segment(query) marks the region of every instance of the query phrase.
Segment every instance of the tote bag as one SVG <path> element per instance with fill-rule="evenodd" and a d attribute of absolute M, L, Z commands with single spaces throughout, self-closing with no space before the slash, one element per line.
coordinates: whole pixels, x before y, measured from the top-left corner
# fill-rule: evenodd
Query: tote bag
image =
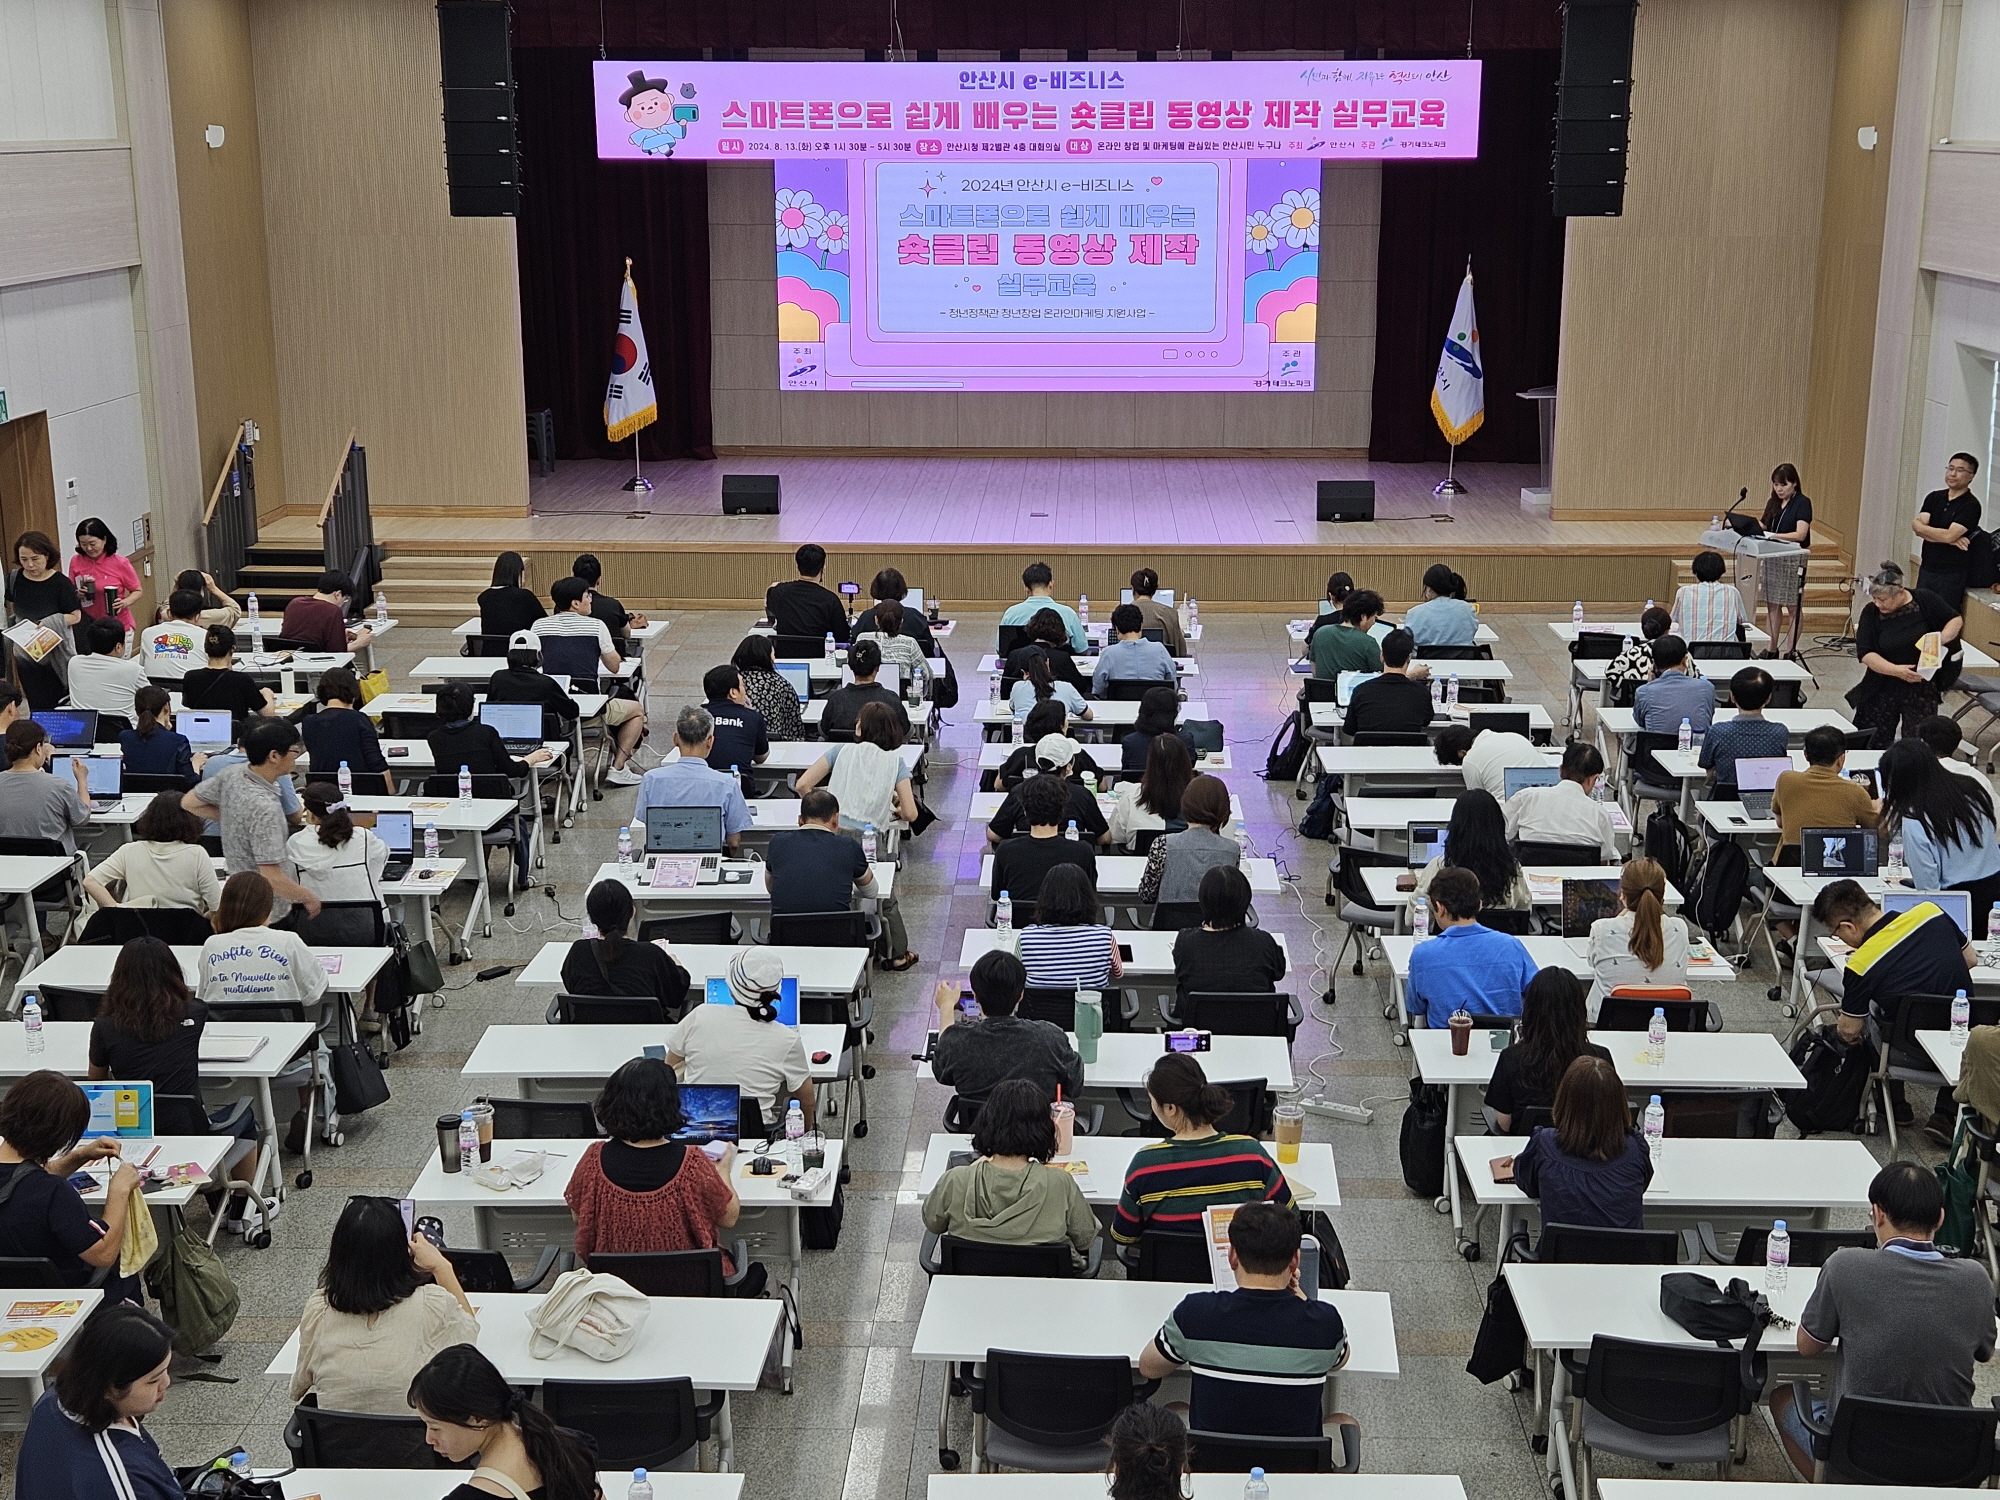
<path fill-rule="evenodd" d="M 650 1299 L 617 1276 L 577 1269 L 562 1274 L 529 1317 L 531 1358 L 547 1360 L 566 1347 L 601 1362 L 617 1361 L 634 1347 L 650 1313 Z"/>

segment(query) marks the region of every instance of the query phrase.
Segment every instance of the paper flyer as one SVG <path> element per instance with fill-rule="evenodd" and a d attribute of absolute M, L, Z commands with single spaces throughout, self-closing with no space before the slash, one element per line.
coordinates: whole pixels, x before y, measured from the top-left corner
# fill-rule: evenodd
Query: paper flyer
<path fill-rule="evenodd" d="M 12 1304 L 5 1315 L 9 1319 L 41 1319 L 74 1317 L 81 1309 L 81 1302 L 77 1300 L 57 1301 L 25 1301 Z"/>
<path fill-rule="evenodd" d="M 60 635 L 32 620 L 24 620 L 4 632 L 7 638 L 33 661 L 40 662 L 63 641 Z"/>
<path fill-rule="evenodd" d="M 1236 1290 L 1237 1282 L 1229 1261 L 1229 1225 L 1237 1209 L 1237 1205 L 1212 1205 L 1203 1209 L 1202 1218 L 1204 1236 L 1208 1246 L 1212 1283 L 1216 1287 L 1228 1290 Z"/>
<path fill-rule="evenodd" d="M 698 883 L 699 858 L 692 856 L 670 856 L 660 858 L 652 873 L 650 884 L 653 888 L 673 890 L 694 889 Z"/>
<path fill-rule="evenodd" d="M 1927 681 L 1932 678 L 1943 662 L 1943 646 L 1940 632 L 1928 632 L 1918 640 L 1919 657 L 1916 668 L 1922 678 Z"/>

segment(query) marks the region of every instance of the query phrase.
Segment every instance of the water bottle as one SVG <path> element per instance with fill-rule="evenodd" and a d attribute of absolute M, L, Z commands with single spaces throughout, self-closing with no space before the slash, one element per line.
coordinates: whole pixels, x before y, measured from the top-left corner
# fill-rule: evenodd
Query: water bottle
<path fill-rule="evenodd" d="M 1722 519 L 1720 514 L 1712 514 L 1710 531 L 1715 532 L 1720 531 L 1722 526 Z"/>
<path fill-rule="evenodd" d="M 654 1490 L 648 1477 L 648 1471 L 643 1468 L 638 1468 L 633 1471 L 632 1481 L 628 1487 L 626 1500 L 654 1500 Z"/>
<path fill-rule="evenodd" d="M 247 604 L 246 615 L 253 628 L 259 624 L 260 618 L 259 601 L 254 591 L 247 595 Z"/>
<path fill-rule="evenodd" d="M 1890 868 L 1901 871 L 1904 867 L 1904 850 L 1902 838 L 1899 833 L 1890 839 L 1887 857 L 1887 864 Z"/>
<path fill-rule="evenodd" d="M 1442 677 L 1434 676 L 1430 679 L 1430 687 L 1433 713 L 1434 717 L 1440 712 L 1443 706 L 1444 684 Z"/>
<path fill-rule="evenodd" d="M 1076 821 L 1072 818 L 1068 822 L 1065 835 L 1066 839 L 1073 842 L 1078 841 L 1079 837 Z"/>
<path fill-rule="evenodd" d="M 1663 1144 L 1664 1114 L 1660 1096 L 1652 1095 L 1643 1116 L 1643 1134 L 1649 1155 L 1656 1166 L 1660 1158 Z"/>
<path fill-rule="evenodd" d="M 629 826 L 621 826 L 618 833 L 617 848 L 617 862 L 621 865 L 629 865 L 632 860 L 632 838 Z"/>
<path fill-rule="evenodd" d="M 439 848 L 439 841 L 438 834 L 434 821 L 427 820 L 424 833 L 424 859 L 434 861 L 438 858 Z"/>
<path fill-rule="evenodd" d="M 1190 630 L 1198 629 L 1200 623 L 1198 609 L 1198 603 L 1194 597 L 1189 596 L 1187 600 L 1188 612 L 1188 623 Z"/>
<path fill-rule="evenodd" d="M 42 1009 L 32 992 L 25 997 L 22 1013 L 25 1036 L 26 1051 L 31 1056 L 38 1056 L 43 1053 L 45 1046 Z"/>
<path fill-rule="evenodd" d="M 478 1129 L 471 1108 L 462 1110 L 458 1130 L 458 1141 L 461 1171 L 469 1173 L 477 1170 L 480 1162 Z"/>
<path fill-rule="evenodd" d="M 2000 903 L 1994 903 L 1989 916 L 1989 935 L 1983 951 L 1982 963 L 1990 967 L 2000 967 Z"/>
<path fill-rule="evenodd" d="M 1253 1467 L 1244 1488 L 1244 1500 L 1269 1500 L 1270 1489 L 1265 1477 L 1265 1471 L 1260 1467 Z"/>
<path fill-rule="evenodd" d="M 1663 1007 L 1655 1007 L 1648 1028 L 1648 1056 L 1650 1065 L 1657 1068 L 1664 1065 L 1667 1041 L 1667 1023 Z"/>
<path fill-rule="evenodd" d="M 581 925 L 580 938 L 585 941 L 598 941 L 601 936 L 600 930 L 586 919 Z"/>
<path fill-rule="evenodd" d="M 1684 755 L 1689 752 L 1693 744 L 1693 732 L 1691 722 L 1689 718 L 1684 717 L 1680 723 L 1678 734 L 1678 749 Z"/>
<path fill-rule="evenodd" d="M 1789 1234 L 1784 1219 L 1774 1221 L 1767 1240 L 1765 1290 L 1767 1296 L 1784 1290 L 1788 1284 L 1789 1262 Z"/>
<path fill-rule="evenodd" d="M 1584 622 L 1585 616 L 1584 605 L 1580 599 L 1574 602 L 1572 613 L 1572 623 L 1579 628 Z"/>
<path fill-rule="evenodd" d="M 1011 734 L 1012 742 L 1018 745 L 1024 741 L 1026 712 L 1017 710 L 1013 715 Z"/>
<path fill-rule="evenodd" d="M 825 658 L 830 660 L 835 658 L 837 653 L 837 646 L 834 633 L 830 630 L 825 633 L 823 645 L 823 653 Z"/>
<path fill-rule="evenodd" d="M 1456 707 L 1460 701 L 1460 681 L 1457 673 L 1453 672 L 1448 677 L 1446 689 L 1446 702 L 1448 707 Z"/>
<path fill-rule="evenodd" d="M 246 1482 L 251 1481 L 253 1477 L 251 1461 L 246 1451 L 238 1449 L 229 1456 L 229 1469 L 233 1475 Z"/>
<path fill-rule="evenodd" d="M 1012 905 L 1010 893 L 1003 889 L 996 904 L 996 929 L 1004 935 L 1011 934 L 1013 925 L 1012 918 Z"/>
<path fill-rule="evenodd" d="M 342 800 L 348 799 L 352 793 L 352 775 L 348 760 L 339 761 L 337 776 L 338 787 Z"/>
<path fill-rule="evenodd" d="M 1646 602 L 1646 610 L 1649 612 L 1655 608 L 1655 600 L 1649 597 Z"/>
<path fill-rule="evenodd" d="M 253 653 L 261 654 L 263 651 L 264 637 L 257 596 L 253 591 L 247 598 L 247 616 L 250 627 L 251 640 Z"/>
<path fill-rule="evenodd" d="M 377 624 L 382 624 L 387 622 L 389 618 L 388 603 L 384 592 L 379 589 L 375 592 L 375 620 Z"/>
<path fill-rule="evenodd" d="M 1081 624 L 1087 628 L 1089 624 L 1090 616 L 1089 600 L 1087 595 L 1079 595 L 1078 617 Z"/>
<path fill-rule="evenodd" d="M 864 826 L 861 842 L 865 860 L 871 865 L 877 860 L 878 842 L 875 826 L 872 822 L 866 822 Z"/>
<path fill-rule="evenodd" d="M 1970 1015 L 1968 998 L 1965 990 L 1959 989 L 1955 994 L 1950 1010 L 1950 1029 L 1952 1044 L 1956 1047 L 1963 1048 L 1967 1042 Z"/>
<path fill-rule="evenodd" d="M 470 802 L 473 798 L 473 781 L 469 766 L 461 765 L 458 777 L 458 798 L 461 803 Z"/>
<path fill-rule="evenodd" d="M 996 661 L 996 670 L 990 681 L 990 690 L 989 701 L 996 706 L 1001 702 L 1002 696 L 1001 671 L 1002 664 Z"/>
<path fill-rule="evenodd" d="M 1412 913 L 1411 917 L 1413 938 L 1417 942 L 1422 942 L 1429 937 L 1429 910 L 1427 898 L 1417 895 L 1412 902 Z"/>
<path fill-rule="evenodd" d="M 806 1129 L 801 1102 L 795 1099 L 790 1102 L 786 1116 L 784 1130 L 788 1154 L 794 1163 L 799 1163 L 803 1148 L 802 1142 Z"/>

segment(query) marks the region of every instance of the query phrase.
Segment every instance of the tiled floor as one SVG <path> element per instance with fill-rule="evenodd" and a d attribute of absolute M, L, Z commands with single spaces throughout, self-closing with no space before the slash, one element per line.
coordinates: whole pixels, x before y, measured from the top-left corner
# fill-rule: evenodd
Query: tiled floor
<path fill-rule="evenodd" d="M 853 1143 L 845 1228 L 838 1252 L 810 1254 L 805 1274 L 806 1339 L 794 1394 L 738 1398 L 738 1455 L 752 1494 L 798 1500 L 920 1500 L 936 1463 L 934 1425 L 941 1375 L 907 1357 L 926 1289 L 913 1261 L 920 1233 L 914 1173 L 946 1098 L 944 1089 L 916 1083 L 911 1056 L 923 1044 L 930 990 L 961 929 L 984 918 L 975 885 L 984 828 L 963 821 L 975 783 L 976 733 L 965 710 L 951 712 L 926 795 L 943 819 L 920 843 L 898 885 L 913 944 L 925 960 L 908 975 L 876 975 L 876 1042 L 867 1139 Z M 1396 1149 L 1408 1064 L 1379 1015 L 1385 982 L 1379 962 L 1360 980 L 1342 971 L 1336 1007 L 1316 1003 L 1296 1047 L 1301 1073 L 1310 1058 L 1332 1097 L 1377 1107 L 1368 1126 L 1308 1117 L 1308 1138 L 1333 1141 L 1345 1204 L 1334 1217 L 1360 1286 L 1391 1292 L 1403 1367 L 1398 1383 L 1347 1382 L 1342 1398 L 1364 1427 L 1363 1463 L 1371 1471 L 1459 1472 L 1473 1500 L 1533 1495 L 1541 1470 L 1527 1443 L 1528 1399 L 1474 1382 L 1463 1370 L 1493 1271 L 1492 1252 L 1471 1266 L 1457 1256 L 1448 1222 L 1403 1188 Z M 556 900 L 538 891 L 477 947 L 476 962 L 447 971 L 447 1005 L 389 1071 L 393 1100 L 350 1125 L 344 1148 L 319 1155 L 315 1188 L 291 1194 L 268 1253 L 224 1242 L 224 1262 L 242 1289 L 242 1310 L 219 1367 L 236 1385 L 178 1384 L 153 1427 L 172 1462 L 195 1463 L 242 1441 L 260 1467 L 284 1462 L 285 1392 L 261 1372 L 290 1330 L 319 1269 L 330 1227 L 348 1193 L 402 1195 L 435 1145 L 435 1115 L 508 1081 L 464 1078 L 457 1071 L 486 1024 L 540 1021 L 548 992 L 472 978 L 479 966 L 527 960 L 546 938 L 573 938 L 586 876 L 609 848 L 614 816 L 630 806 L 630 793 L 615 790 L 549 853 Z M 1282 896 L 1260 903 L 1261 920 L 1288 933 L 1300 995 L 1319 995 L 1341 932 L 1322 903 L 1329 846 L 1299 840 L 1293 828 L 1303 805 L 1255 775 L 1292 694 L 1282 616 L 1211 615 L 1201 650 L 1202 694 L 1228 727 L 1252 841 L 1291 877 Z M 741 615 L 676 615 L 651 680 L 656 721 L 696 696 L 701 672 L 728 657 L 745 622 Z M 1517 696 L 1562 712 L 1567 659 L 1539 616 L 1494 616 Z M 1761 976 L 1746 976 L 1724 1003 L 1731 1028 L 1782 1028 Z M 397 681 L 419 657 L 456 646 L 441 632 L 397 633 L 381 655 Z M 1783 1478 L 1783 1462 L 1760 1421 L 1744 1477 Z M 1851 656 L 1815 658 L 1825 684 L 1810 701 L 1829 702 L 1854 678 Z M 951 653 L 964 669 L 990 637 L 990 618 L 962 623 Z M 467 1241 L 471 1224 L 447 1222 L 453 1240 Z M 961 1415 L 955 1443 L 966 1448 L 968 1420 Z"/>

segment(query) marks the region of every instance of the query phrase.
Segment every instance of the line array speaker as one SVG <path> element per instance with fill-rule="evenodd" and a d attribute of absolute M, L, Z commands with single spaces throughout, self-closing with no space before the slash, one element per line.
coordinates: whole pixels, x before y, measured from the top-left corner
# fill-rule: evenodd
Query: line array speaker
<path fill-rule="evenodd" d="M 1557 217 L 1621 215 L 1629 144 L 1629 110 L 1636 0 L 1566 0 L 1563 9 L 1563 42 L 1552 170 L 1553 212 Z"/>
<path fill-rule="evenodd" d="M 511 69 L 510 11 L 506 0 L 438 0 L 437 9 L 441 61 L 447 183 L 452 217 L 514 217 L 518 211 L 519 163 L 516 137 L 515 87 Z"/>

